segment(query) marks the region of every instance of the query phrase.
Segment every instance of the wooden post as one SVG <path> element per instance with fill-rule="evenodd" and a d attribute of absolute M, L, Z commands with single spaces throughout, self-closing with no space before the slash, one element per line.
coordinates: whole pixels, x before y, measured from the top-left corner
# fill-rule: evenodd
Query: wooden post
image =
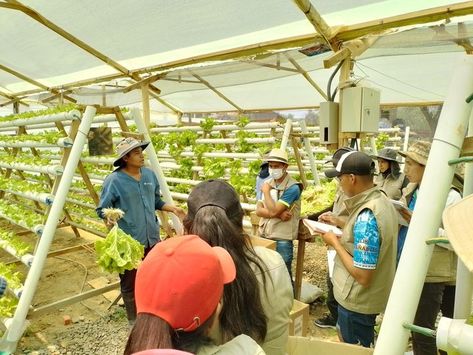
<path fill-rule="evenodd" d="M 298 146 L 298 142 L 294 135 L 291 134 L 291 143 L 293 148 L 294 154 L 296 161 L 300 174 L 300 178 L 304 188 L 305 188 L 309 185 L 308 184 L 304 168 L 299 150 Z"/>
<path fill-rule="evenodd" d="M 295 299 L 300 300 L 301 292 L 302 281 L 303 269 L 303 264 L 305 256 L 305 245 L 306 241 L 304 240 L 298 240 L 298 246 L 296 264 L 296 268 L 294 286 L 294 291 Z"/>
<path fill-rule="evenodd" d="M 150 105 L 149 88 L 149 84 L 145 84 L 141 86 L 142 96 L 143 116 L 143 117 L 145 125 L 148 131 L 149 131 L 150 127 Z"/>

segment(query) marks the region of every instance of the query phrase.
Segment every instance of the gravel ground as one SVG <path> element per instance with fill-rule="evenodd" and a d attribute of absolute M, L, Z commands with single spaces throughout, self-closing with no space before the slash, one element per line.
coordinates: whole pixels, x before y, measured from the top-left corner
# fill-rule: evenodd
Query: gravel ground
<path fill-rule="evenodd" d="M 128 335 L 129 329 L 124 309 L 116 305 L 108 312 L 97 312 L 106 315 L 93 320 L 82 317 L 83 320 L 76 320 L 73 324 L 52 330 L 47 328 L 37 329 L 32 333 L 39 331 L 46 335 L 47 341 L 33 345 L 32 341 L 20 344 L 15 354 L 44 355 L 75 355 L 92 354 L 111 355 L 122 354 Z M 318 286 L 326 292 L 325 276 L 327 271 L 326 258 L 326 248 L 319 240 L 314 243 L 308 243 L 306 247 L 304 265 L 304 280 Z M 334 331 L 318 328 L 313 325 L 313 319 L 320 317 L 326 310 L 323 300 L 319 300 L 310 306 L 310 318 L 307 325 L 308 335 L 328 339 L 337 339 Z M 297 256 L 297 243 L 293 254 Z M 38 339 L 33 334 L 32 338 L 38 343 Z"/>
<path fill-rule="evenodd" d="M 62 332 L 56 334 L 53 341 L 48 345 L 44 344 L 41 350 L 33 350 L 24 348 L 18 349 L 17 354 L 41 355 L 58 355 L 62 354 L 71 355 L 95 354 L 108 355 L 122 354 L 128 335 L 129 329 L 124 310 L 120 307 L 115 307 L 106 316 L 93 321 L 87 320 L 78 322 L 69 326 Z"/>

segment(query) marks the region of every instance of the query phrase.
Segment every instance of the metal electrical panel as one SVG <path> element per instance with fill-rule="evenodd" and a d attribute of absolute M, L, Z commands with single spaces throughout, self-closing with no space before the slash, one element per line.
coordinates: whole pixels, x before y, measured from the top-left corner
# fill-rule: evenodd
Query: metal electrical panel
<path fill-rule="evenodd" d="M 319 115 L 320 137 L 320 144 L 327 144 L 338 143 L 338 124 L 339 104 L 334 102 L 321 102 L 320 105 Z"/>
<path fill-rule="evenodd" d="M 343 90 L 343 96 L 341 108 L 341 132 L 378 132 L 378 128 L 380 115 L 380 94 L 378 90 L 365 87 L 355 87 L 351 88 L 347 88 Z"/>

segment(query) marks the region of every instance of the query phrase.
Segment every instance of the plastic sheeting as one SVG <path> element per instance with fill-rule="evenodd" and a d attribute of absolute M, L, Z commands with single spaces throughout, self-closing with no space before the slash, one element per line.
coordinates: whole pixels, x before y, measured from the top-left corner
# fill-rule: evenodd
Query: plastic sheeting
<path fill-rule="evenodd" d="M 171 63 L 261 43 L 315 34 L 314 28 L 295 4 L 288 0 L 228 0 L 224 1 L 190 0 L 92 1 L 27 0 L 22 3 L 32 8 L 52 22 L 130 71 L 140 70 L 146 76 L 145 68 L 156 70 Z M 225 62 L 209 62 L 187 67 L 166 68 L 166 77 L 153 84 L 162 91 L 160 97 L 183 112 L 219 111 L 240 109 L 247 110 L 317 106 L 323 98 L 302 75 L 283 68 L 295 69 L 286 56 L 294 59 L 324 91 L 333 68 L 323 69 L 323 61 L 331 52 L 309 58 L 295 50 L 287 49 L 285 53 L 266 53 L 248 58 L 238 58 Z M 462 55 L 464 50 L 447 37 L 426 26 L 381 37 L 356 63 L 353 79 L 382 90 L 382 102 L 403 102 L 442 101 L 456 58 Z M 3 49 L 0 55 L 0 64 L 18 72 L 46 86 L 59 88 L 78 81 L 123 74 L 20 11 L 0 7 L 0 39 Z M 321 0 L 313 3 L 330 26 L 344 26 L 429 8 L 457 3 L 443 0 L 355 0 Z M 94 87 L 77 90 L 71 95 L 83 103 L 127 104 L 141 100 L 137 91 L 122 96 L 116 90 L 135 82 L 129 78 L 115 81 L 116 87 Z M 10 95 L 37 89 L 36 85 L 0 69 L 0 102 L 10 101 L 2 93 Z M 200 76 L 228 99 L 229 103 L 197 79 L 193 74 Z M 466 34 L 461 34 L 465 40 L 471 38 L 471 26 L 467 26 Z M 457 37 L 457 23 L 451 23 L 451 32 Z M 258 64 L 280 65 L 279 69 L 264 67 Z M 160 111 L 171 111 L 168 107 L 159 104 Z M 50 96 L 44 93 L 41 98 Z"/>

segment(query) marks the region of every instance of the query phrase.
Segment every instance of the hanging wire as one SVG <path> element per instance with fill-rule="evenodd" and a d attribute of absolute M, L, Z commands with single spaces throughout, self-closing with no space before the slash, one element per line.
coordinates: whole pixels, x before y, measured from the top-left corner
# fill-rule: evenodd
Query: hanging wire
<path fill-rule="evenodd" d="M 398 82 L 402 84 L 426 93 L 432 94 L 442 98 L 444 96 L 437 93 L 427 90 L 424 89 L 411 84 L 398 79 L 398 78 L 393 77 L 373 68 L 359 62 L 356 62 L 355 65 L 361 70 L 360 66 L 373 71 L 381 75 L 390 79 Z"/>

